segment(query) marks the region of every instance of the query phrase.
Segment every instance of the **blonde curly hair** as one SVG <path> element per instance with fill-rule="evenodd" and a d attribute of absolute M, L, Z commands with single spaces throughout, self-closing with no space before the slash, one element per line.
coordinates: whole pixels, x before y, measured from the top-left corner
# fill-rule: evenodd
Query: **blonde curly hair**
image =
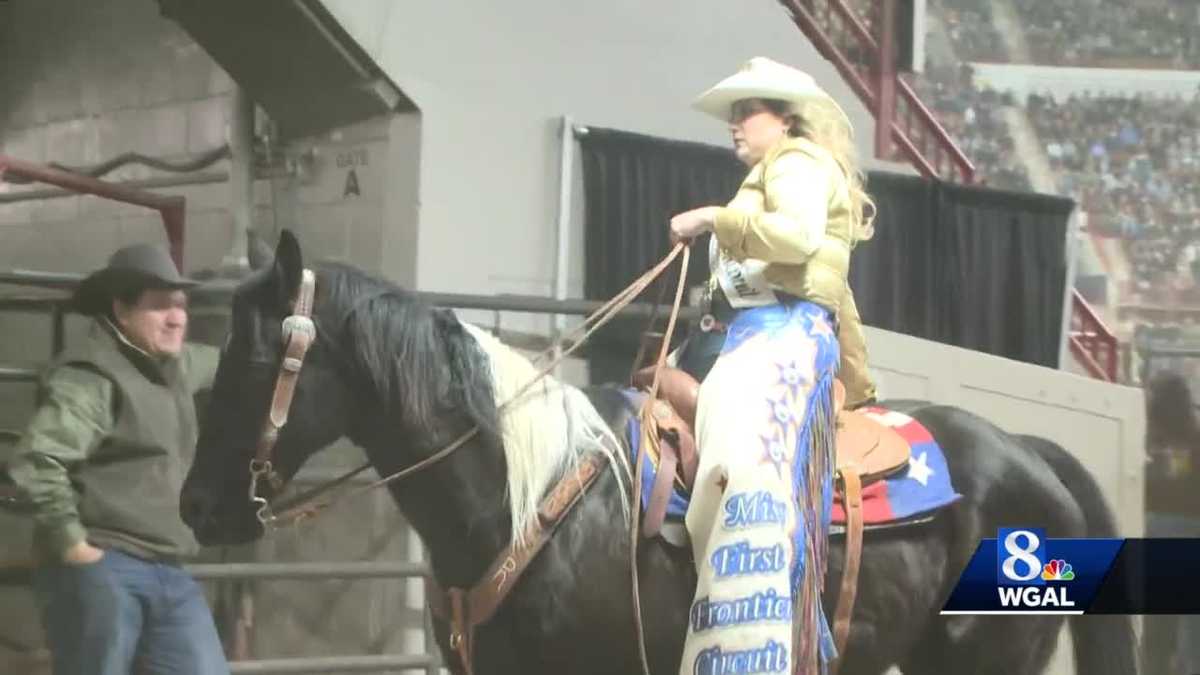
<path fill-rule="evenodd" d="M 870 240 L 874 234 L 873 222 L 876 211 L 875 204 L 864 188 L 864 176 L 858 164 L 852 126 L 842 109 L 832 100 L 811 99 L 800 105 L 778 99 L 760 99 L 764 106 L 787 122 L 790 136 L 807 138 L 826 150 L 842 170 L 847 179 L 850 196 L 852 238 L 856 241 Z"/>

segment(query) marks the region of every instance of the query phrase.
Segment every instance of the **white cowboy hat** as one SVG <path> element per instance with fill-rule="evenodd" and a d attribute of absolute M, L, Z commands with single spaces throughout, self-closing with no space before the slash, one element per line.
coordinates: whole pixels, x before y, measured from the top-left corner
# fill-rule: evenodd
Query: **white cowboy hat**
<path fill-rule="evenodd" d="M 757 98 L 781 100 L 792 104 L 792 112 L 802 114 L 805 107 L 815 104 L 834 108 L 848 125 L 849 121 L 845 114 L 832 98 L 806 73 L 764 57 L 755 57 L 744 63 L 738 72 L 724 79 L 700 96 L 693 104 L 693 108 L 726 122 L 730 122 L 734 103 L 742 99 Z"/>

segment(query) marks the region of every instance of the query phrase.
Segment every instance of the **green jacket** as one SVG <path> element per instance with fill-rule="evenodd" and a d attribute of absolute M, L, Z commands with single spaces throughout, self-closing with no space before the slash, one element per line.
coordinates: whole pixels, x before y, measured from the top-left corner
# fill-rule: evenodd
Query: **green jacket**
<path fill-rule="evenodd" d="M 198 428 L 193 394 L 212 386 L 219 354 L 213 347 L 188 344 L 178 357 L 157 360 L 127 342 L 106 319 L 94 321 L 87 339 L 58 358 L 44 374 L 39 405 L 9 464 L 9 473 L 23 499 L 31 506 L 35 527 L 35 547 L 42 558 L 57 561 L 68 548 L 85 539 L 93 545 L 118 549 L 145 558 L 176 561 L 195 554 L 199 548 L 189 528 L 182 521 L 179 510 L 180 490 L 195 450 Z"/>

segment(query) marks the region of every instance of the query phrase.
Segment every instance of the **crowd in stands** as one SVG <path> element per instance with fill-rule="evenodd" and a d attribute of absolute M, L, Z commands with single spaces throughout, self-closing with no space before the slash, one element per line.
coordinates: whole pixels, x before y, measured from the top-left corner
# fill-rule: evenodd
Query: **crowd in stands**
<path fill-rule="evenodd" d="M 1059 182 L 1058 191 L 1075 199 L 1089 215 L 1089 227 L 1123 239 L 1132 274 L 1132 291 L 1146 301 L 1200 300 L 1200 94 L 1193 96 L 1031 96 L 1024 104 Z M 1111 3 L 1100 0 L 1010 0 L 1036 63 L 1053 65 L 1200 68 L 1200 3 L 1195 0 L 1135 0 L 1129 3 Z M 1030 185 L 1002 121 L 997 118 L 998 106 L 1015 104 L 1011 97 L 974 86 L 967 66 L 933 67 L 913 83 L 921 96 L 978 166 L 984 181 L 996 187 L 1027 189 Z M 959 60 L 1011 61 L 995 29 L 990 0 L 934 0 L 929 7 L 939 16 Z"/>
<path fill-rule="evenodd" d="M 1025 167 L 1015 152 L 1015 144 L 1002 117 L 1002 106 L 1014 105 L 1013 97 L 988 89 L 974 87 L 971 69 L 966 64 L 930 61 L 923 73 L 904 76 L 923 103 L 931 109 L 942 126 L 975 166 L 977 175 L 983 183 L 996 188 L 1024 191 L 1032 187 Z M 969 40 L 994 52 L 997 60 L 1001 60 L 1004 50 L 1002 39 L 992 26 L 990 4 L 966 0 L 936 0 L 930 7 L 942 18 L 942 23 L 955 39 Z M 877 5 L 870 0 L 848 0 L 850 7 L 856 11 L 864 26 L 873 32 Z"/>
<path fill-rule="evenodd" d="M 1050 93 L 1016 102 L 1011 95 L 976 86 L 966 61 L 1011 61 L 1003 40 L 996 29 L 991 0 L 930 0 L 930 11 L 938 18 L 960 63 L 926 63 L 926 72 L 907 77 L 921 100 L 935 112 L 940 123 L 973 161 L 984 184 L 1017 191 L 1032 189 L 1029 178 L 1002 115 L 1006 106 L 1024 106 L 1057 179 L 1059 192 L 1075 199 L 1088 214 L 1089 228 L 1123 240 L 1132 275 L 1132 291 L 1145 301 L 1200 300 L 1200 93 L 1165 97 L 1089 95 L 1057 97 Z M 1200 0 L 1132 0 L 1124 4 L 1092 0 L 1010 0 L 1035 63 L 1046 65 L 1176 68 L 1200 68 Z"/>
<path fill-rule="evenodd" d="M 1046 65 L 1168 68 L 1191 69 L 1200 67 L 1200 5 L 1194 0 L 1134 0 L 1126 2 L 1113 2 L 1106 0 L 1010 0 L 1015 8 L 1035 63 Z M 958 0 L 989 5 L 989 0 Z M 962 55 L 967 58 L 979 58 L 976 52 Z"/>
<path fill-rule="evenodd" d="M 1198 315 L 1186 308 L 1200 308 L 1200 91 L 1175 95 L 1066 95 L 1049 92 L 1020 101 L 976 87 L 966 66 L 935 66 L 913 80 L 913 86 L 977 165 L 984 181 L 996 187 L 1027 188 L 1028 180 L 997 111 L 1014 103 L 1025 108 L 1062 194 L 1073 198 L 1087 215 L 1087 224 L 1092 233 L 1110 237 L 1124 250 L 1130 283 L 1117 286 L 1117 302 L 1172 309 L 1170 314 L 1134 312 L 1125 318 L 1173 326 L 1197 324 Z M 992 0 L 930 0 L 930 10 L 937 18 L 955 61 L 1006 62 L 1026 59 L 1038 65 L 1111 68 L 1200 70 L 1200 0 L 1132 0 L 1116 3 L 1099 0 L 1008 0 L 1023 34 L 1005 42 L 997 32 Z M 1200 392 L 1200 376 L 1193 371 L 1191 381 Z M 1200 360 L 1190 359 L 1188 365 L 1200 369 Z"/>
<path fill-rule="evenodd" d="M 948 37 L 960 59 L 966 61 L 1005 62 L 1010 60 L 1001 35 L 996 29 L 992 9 L 991 0 L 932 0 L 928 5 L 929 11 L 939 17 Z"/>
<path fill-rule="evenodd" d="M 1133 271 L 1134 289 L 1146 299 L 1194 299 L 1200 280 L 1200 153 L 1200 91 L 1195 97 L 1109 96 L 1073 95 L 1060 101 L 1051 96 L 1031 96 L 1026 107 L 1060 181 L 1059 192 L 1074 198 L 1089 215 L 1089 226 L 1102 233 L 1123 238 Z"/>
<path fill-rule="evenodd" d="M 911 84 L 921 100 L 931 108 L 944 128 L 976 166 L 977 174 L 983 183 L 994 188 L 1027 191 L 1032 188 L 1026 168 L 1019 158 L 1014 141 L 1002 116 L 1003 107 L 1015 105 L 1012 95 L 974 86 L 971 68 L 965 64 L 960 66 L 947 65 L 931 66 L 922 74 L 913 78 Z"/>
<path fill-rule="evenodd" d="M 1193 0 L 1130 0 L 1124 3 L 1105 0 L 1009 0 L 1022 27 L 1032 62 L 1042 65 L 1200 69 L 1200 4 Z M 1015 55 L 1006 52 L 995 26 L 991 0 L 934 0 L 929 7 L 940 17 L 959 57 L 967 61 L 1012 62 Z"/>

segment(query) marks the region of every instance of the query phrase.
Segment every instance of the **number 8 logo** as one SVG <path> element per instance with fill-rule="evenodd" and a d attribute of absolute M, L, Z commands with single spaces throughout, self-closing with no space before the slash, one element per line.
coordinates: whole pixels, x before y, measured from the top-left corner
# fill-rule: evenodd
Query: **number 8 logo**
<path fill-rule="evenodd" d="M 1010 554 L 1002 563 L 1002 573 L 1009 579 L 1017 581 L 1029 581 L 1038 577 L 1042 570 L 1042 563 L 1033 553 L 1038 550 L 1041 544 L 1040 540 L 1036 534 L 1027 530 L 1017 530 L 1009 533 L 1004 540 L 1005 551 Z M 1027 571 L 1024 575 L 1018 575 L 1015 564 L 1019 561 L 1024 564 Z M 1024 547 L 1018 545 L 1018 540 L 1023 537 L 1025 541 Z"/>

